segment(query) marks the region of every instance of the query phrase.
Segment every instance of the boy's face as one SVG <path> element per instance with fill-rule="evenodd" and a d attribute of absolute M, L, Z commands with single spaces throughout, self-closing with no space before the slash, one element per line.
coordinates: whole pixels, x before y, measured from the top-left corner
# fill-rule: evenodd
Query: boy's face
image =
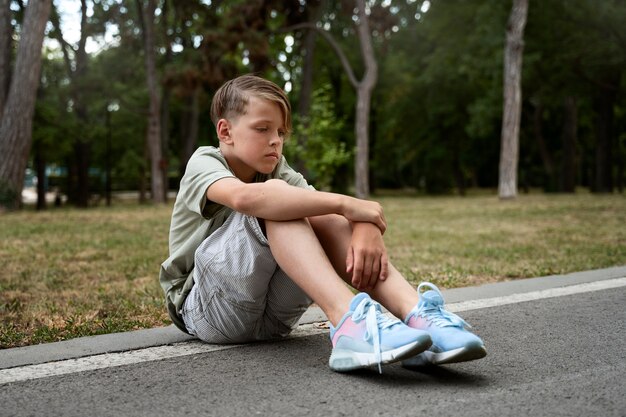
<path fill-rule="evenodd" d="M 281 157 L 286 130 L 282 113 L 278 104 L 271 101 L 252 96 L 249 100 L 245 113 L 229 120 L 221 119 L 218 123 L 218 136 L 223 144 L 222 151 L 235 175 L 244 182 L 251 182 L 257 173 L 269 174 L 275 169 Z"/>

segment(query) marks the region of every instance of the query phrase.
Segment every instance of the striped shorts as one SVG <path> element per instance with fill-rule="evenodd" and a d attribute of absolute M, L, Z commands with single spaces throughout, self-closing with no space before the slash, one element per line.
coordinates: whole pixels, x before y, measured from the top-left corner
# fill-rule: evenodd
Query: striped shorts
<path fill-rule="evenodd" d="M 182 317 L 189 333 L 208 343 L 236 343 L 272 339 L 286 336 L 295 328 L 299 319 L 312 301 L 278 266 L 270 250 L 269 245 L 256 218 L 233 212 L 222 226 L 204 240 L 195 253 L 194 285 L 183 306 Z"/>

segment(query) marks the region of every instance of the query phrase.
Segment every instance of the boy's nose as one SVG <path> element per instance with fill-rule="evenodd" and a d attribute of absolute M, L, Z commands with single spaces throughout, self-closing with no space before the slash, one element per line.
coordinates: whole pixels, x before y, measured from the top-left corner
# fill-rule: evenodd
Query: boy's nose
<path fill-rule="evenodd" d="M 274 146 L 279 144 L 281 140 L 280 134 L 278 132 L 274 132 L 271 137 L 270 141 L 270 145 Z"/>

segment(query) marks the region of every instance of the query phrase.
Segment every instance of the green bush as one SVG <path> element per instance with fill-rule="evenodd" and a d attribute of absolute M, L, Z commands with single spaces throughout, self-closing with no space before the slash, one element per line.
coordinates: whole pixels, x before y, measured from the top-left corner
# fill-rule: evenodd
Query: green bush
<path fill-rule="evenodd" d="M 339 140 L 341 130 L 345 128 L 344 120 L 340 119 L 336 116 L 335 107 L 332 101 L 331 89 L 329 85 L 325 85 L 313 93 L 313 98 L 309 118 L 294 116 L 294 135 L 286 142 L 284 152 L 288 160 L 305 167 L 307 179 L 319 190 L 330 189 L 333 177 L 339 167 L 347 163 L 352 156 L 352 152 L 346 149 L 346 144 Z"/>

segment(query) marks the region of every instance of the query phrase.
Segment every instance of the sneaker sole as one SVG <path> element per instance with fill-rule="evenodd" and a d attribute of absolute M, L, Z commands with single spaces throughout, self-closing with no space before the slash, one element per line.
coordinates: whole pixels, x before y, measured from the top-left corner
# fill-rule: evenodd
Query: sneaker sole
<path fill-rule="evenodd" d="M 371 367 L 371 366 L 379 364 L 374 353 L 357 352 L 349 350 L 337 349 L 333 349 L 329 361 L 329 365 L 332 370 L 339 372 L 344 372 Z M 381 364 L 386 364 L 395 362 L 410 358 L 426 351 L 432 344 L 430 337 L 426 336 L 412 343 L 392 350 L 386 351 L 381 353 Z"/>
<path fill-rule="evenodd" d="M 426 365 L 430 364 L 435 365 L 439 365 L 462 362 L 480 359 L 486 356 L 487 352 L 484 346 L 468 348 L 464 347 L 445 352 L 437 353 L 430 351 L 425 351 L 414 357 L 402 362 L 403 367 L 413 367 Z"/>

